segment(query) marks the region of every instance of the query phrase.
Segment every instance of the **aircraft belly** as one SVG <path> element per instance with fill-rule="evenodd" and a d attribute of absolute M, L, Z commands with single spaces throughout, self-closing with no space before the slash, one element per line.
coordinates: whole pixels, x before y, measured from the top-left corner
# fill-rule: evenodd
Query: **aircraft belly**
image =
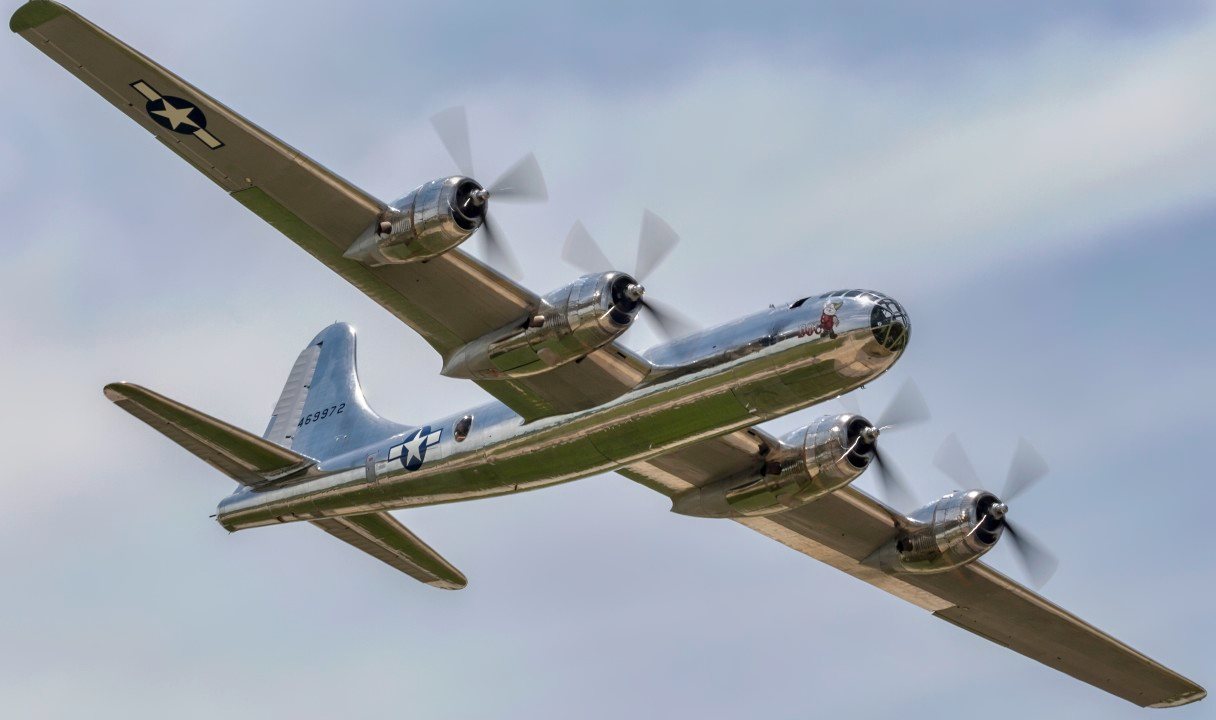
<path fill-rule="evenodd" d="M 772 359 L 779 369 L 781 381 L 795 399 L 834 397 L 871 380 L 890 366 L 895 359 L 888 351 L 875 350 L 869 330 L 841 334 L 838 338 L 822 341 L 815 354 L 810 355 L 782 352 Z M 788 406 L 775 408 L 774 412 L 788 412 Z"/>
<path fill-rule="evenodd" d="M 763 357 L 748 365 L 739 365 L 730 370 L 736 384 L 732 391 L 733 395 L 754 419 L 766 417 L 797 401 L 793 392 L 781 379 L 777 366 L 771 357 Z"/>
<path fill-rule="evenodd" d="M 689 400 L 683 403 L 669 405 L 652 412 L 641 411 L 621 419 L 619 423 L 593 436 L 594 445 L 605 456 L 619 464 L 691 441 L 724 433 L 742 424 L 749 424 L 753 419 L 731 391 L 727 390 Z"/>

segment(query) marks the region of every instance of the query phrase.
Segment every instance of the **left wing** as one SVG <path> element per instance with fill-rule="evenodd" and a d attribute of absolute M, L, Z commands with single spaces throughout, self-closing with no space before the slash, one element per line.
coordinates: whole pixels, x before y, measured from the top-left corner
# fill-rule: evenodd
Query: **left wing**
<path fill-rule="evenodd" d="M 48 55 L 241 203 L 419 333 L 445 358 L 456 348 L 513 322 L 523 323 L 538 301 L 537 296 L 460 250 L 453 250 L 426 261 L 372 268 L 342 255 L 386 208 L 385 204 L 317 163 L 69 9 L 50 0 L 31 0 L 12 15 L 10 28 Z M 620 395 L 644 377 L 648 364 L 628 350 L 613 344 L 595 351 L 585 359 L 530 378 L 478 382 L 482 387 L 527 419 L 594 406 Z"/>
<path fill-rule="evenodd" d="M 847 487 L 798 508 L 773 515 L 740 519 L 741 523 L 788 546 L 910 602 L 955 625 L 1140 706 L 1167 707 L 1198 701 L 1207 695 L 1205 689 L 1124 644 L 980 562 L 936 574 L 890 574 L 861 562 L 873 552 L 895 536 L 897 513 L 856 488 Z M 623 475 L 672 497 L 713 480 L 760 468 L 765 447 L 776 447 L 776 439 L 754 428 L 712 439 L 622 470 Z"/>
<path fill-rule="evenodd" d="M 140 386 L 128 383 L 112 383 L 104 387 L 104 395 L 117 405 L 224 474 L 246 487 L 261 489 L 306 478 L 309 470 L 316 465 L 313 460 Z"/>

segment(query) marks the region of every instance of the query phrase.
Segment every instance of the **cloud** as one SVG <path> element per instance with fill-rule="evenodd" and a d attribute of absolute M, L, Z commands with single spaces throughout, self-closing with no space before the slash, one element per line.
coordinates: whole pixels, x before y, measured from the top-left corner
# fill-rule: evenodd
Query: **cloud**
<path fill-rule="evenodd" d="M 552 200 L 547 211 L 503 209 L 518 246 L 528 256 L 529 280 L 547 287 L 562 284 L 572 271 L 556 260 L 556 250 L 573 220 L 581 217 L 622 267 L 631 266 L 640 208 L 652 207 L 687 239 L 671 264 L 681 268 L 683 283 L 660 270 L 654 288 L 687 296 L 706 320 L 723 320 L 738 311 L 735 296 L 722 293 L 719 278 L 772 288 L 764 300 L 776 302 L 841 283 L 901 288 L 928 274 L 946 283 L 1010 263 L 1035 263 L 1081 251 L 1119 226 L 1214 201 L 1208 170 L 1216 159 L 1216 104 L 1211 95 L 1216 26 L 1209 17 L 1175 33 L 1112 38 L 1080 25 L 1058 31 L 1015 53 L 980 57 L 962 68 L 942 68 L 938 79 L 860 78 L 847 66 L 833 66 L 816 57 L 726 56 L 675 77 L 606 91 L 568 84 L 520 89 L 513 83 L 491 84 L 469 100 L 479 166 L 488 176 L 534 146 L 549 178 Z M 417 167 L 423 177 L 451 170 L 422 115 L 416 112 L 391 141 L 372 146 L 354 173 L 381 194 L 399 192 L 403 168 Z M 433 108 L 467 99 L 439 94 Z M 771 267 L 771 257 L 796 258 L 804 262 Z"/>
<path fill-rule="evenodd" d="M 938 489 L 929 458 L 942 433 L 957 428 L 996 485 L 1016 434 L 1028 434 L 1050 457 L 1055 474 L 1019 511 L 1064 557 L 1049 596 L 1186 672 L 1203 673 L 1210 569 L 1203 512 L 1214 500 L 1200 449 L 1213 430 L 1202 391 L 1213 347 L 1205 310 L 1216 138 L 1211 14 L 1114 24 L 1017 8 L 961 24 L 957 41 L 862 17 L 813 34 L 804 15 L 753 13 L 741 24 L 707 10 L 697 23 L 653 22 L 645 47 L 616 45 L 640 10 L 583 30 L 555 21 L 522 61 L 498 52 L 548 16 L 544 5 L 475 17 L 455 43 L 416 8 L 218 4 L 180 24 L 158 3 L 83 6 L 87 14 L 355 182 L 387 198 L 452 169 L 425 118 L 448 104 L 468 103 L 479 167 L 490 176 L 534 148 L 546 171 L 553 200 L 546 207 L 496 208 L 537 290 L 571 280 L 556 251 L 574 218 L 582 218 L 622 266 L 630 265 L 641 208 L 653 207 L 686 239 L 649 285 L 708 324 L 831 286 L 876 286 L 904 300 L 914 315 L 913 345 L 895 373 L 862 393 L 874 413 L 906 373 L 922 381 L 938 420 L 890 444 L 926 496 Z M 661 714 L 806 716 L 808 697 L 822 715 L 935 710 L 954 684 L 1018 688 L 990 717 L 1068 711 L 1073 717 L 1130 717 L 1135 710 L 924 616 L 919 611 L 736 525 L 670 516 L 665 500 L 612 475 L 517 497 L 405 512 L 402 519 L 470 575 L 470 589 L 448 595 L 417 586 L 304 525 L 225 535 L 207 516 L 230 483 L 103 400 L 103 382 L 132 379 L 258 432 L 298 349 L 322 326 L 339 318 L 359 325 L 361 376 L 373 406 L 387 417 L 415 423 L 485 399 L 474 385 L 437 377 L 438 358 L 419 338 L 213 187 L 23 42 L 0 45 L 6 95 L 23 99 L 0 119 L 7 253 L 0 272 L 5 388 L 2 553 L 12 589 L 0 602 L 11 623 L 2 693 L 28 715 L 75 717 L 85 696 L 98 716 L 161 716 L 168 705 L 187 715 L 397 711 L 424 717 Z M 785 431 L 824 411 L 819 407 L 773 423 Z"/>

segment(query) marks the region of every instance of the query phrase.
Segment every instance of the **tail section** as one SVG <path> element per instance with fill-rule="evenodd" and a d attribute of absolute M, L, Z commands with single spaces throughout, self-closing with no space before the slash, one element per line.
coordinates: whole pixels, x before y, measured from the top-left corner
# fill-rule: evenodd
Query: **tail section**
<path fill-rule="evenodd" d="M 289 375 L 263 438 L 298 454 L 319 460 L 338 456 L 407 429 L 375 414 L 366 402 L 357 377 L 356 360 L 356 335 L 353 327 L 345 323 L 336 323 L 322 330 L 300 354 Z"/>
<path fill-rule="evenodd" d="M 322 473 L 317 462 L 366 447 L 408 429 L 379 417 L 367 405 L 356 375 L 355 332 L 349 324 L 337 323 L 320 332 L 300 354 L 289 375 L 263 438 L 256 436 L 140 386 L 127 383 L 113 383 L 105 387 L 105 395 L 117 405 L 233 479 L 255 491 L 305 481 Z M 310 520 L 313 524 L 341 540 L 430 586 L 446 589 L 461 589 L 468 582 L 462 573 L 388 513 L 373 513 L 347 517 L 337 516 Z"/>

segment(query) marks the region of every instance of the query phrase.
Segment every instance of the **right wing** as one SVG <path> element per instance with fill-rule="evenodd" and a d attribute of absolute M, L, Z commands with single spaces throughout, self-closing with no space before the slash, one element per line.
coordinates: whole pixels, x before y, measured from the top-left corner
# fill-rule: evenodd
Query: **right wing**
<path fill-rule="evenodd" d="M 465 576 L 445 559 L 387 512 L 328 518 L 309 521 L 314 525 L 343 541 L 420 581 L 433 587 L 451 590 L 464 588 L 467 584 Z"/>
<path fill-rule="evenodd" d="M 445 358 L 455 349 L 494 330 L 516 322 L 523 323 L 538 301 L 537 296 L 457 248 L 427 261 L 371 268 L 342 256 L 352 243 L 377 221 L 386 204 L 338 176 L 64 6 L 45 0 L 31 0 L 13 14 L 9 27 L 69 71 L 241 203 L 420 334 Z M 620 395 L 641 380 L 649 365 L 633 353 L 614 344 L 595 351 L 582 360 L 530 378 L 479 381 L 479 385 L 527 419 L 594 406 Z"/>
<path fill-rule="evenodd" d="M 790 511 L 742 519 L 738 522 L 801 552 L 916 605 L 957 626 L 1138 705 L 1148 707 L 1168 707 L 1198 701 L 1207 695 L 1202 687 L 1122 643 L 979 561 L 936 574 L 889 574 L 862 561 L 894 538 L 897 513 L 851 485 Z M 776 447 L 776 439 L 754 428 L 711 439 L 624 469 L 621 474 L 671 497 L 713 481 L 760 469 L 765 448 Z"/>

